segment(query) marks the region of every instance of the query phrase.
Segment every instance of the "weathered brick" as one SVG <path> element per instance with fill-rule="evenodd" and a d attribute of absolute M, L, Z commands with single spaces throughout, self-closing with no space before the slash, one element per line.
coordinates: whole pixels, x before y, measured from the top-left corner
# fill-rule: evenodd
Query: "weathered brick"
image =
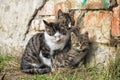
<path fill-rule="evenodd" d="M 81 5 L 78 1 L 79 0 L 69 0 L 71 3 L 71 8 L 74 9 L 78 9 L 82 6 Z"/>
<path fill-rule="evenodd" d="M 117 4 L 119 4 L 120 6 L 120 0 L 117 0 Z"/>
<path fill-rule="evenodd" d="M 104 5 L 102 1 L 104 0 L 87 0 L 86 4 L 83 6 L 86 8 L 93 9 L 97 9 L 104 8 Z M 83 4 L 83 3 L 82 2 L 82 4 Z"/>
<path fill-rule="evenodd" d="M 120 36 L 120 6 L 113 8 L 113 12 L 112 23 L 112 27 L 111 32 L 112 36 Z"/>
<path fill-rule="evenodd" d="M 62 1 L 64 2 L 60 2 L 56 3 L 54 7 L 55 7 L 54 10 L 54 11 L 55 16 L 60 8 L 63 12 L 67 12 L 70 8 L 71 10 L 71 2 L 69 1 Z"/>
<path fill-rule="evenodd" d="M 91 65 L 89 66 L 95 66 L 99 68 L 108 67 L 109 63 L 111 62 L 109 61 L 114 61 L 115 60 L 116 52 L 117 52 L 115 48 L 116 47 L 112 47 L 107 45 L 96 43 L 98 44 L 95 43 L 94 42 L 90 48 L 89 55 L 88 53 L 86 60 L 87 58 L 87 62 Z"/>
<path fill-rule="evenodd" d="M 85 14 L 85 16 L 83 20 L 84 24 L 84 26 L 81 31 L 83 33 L 87 31 L 89 32 L 89 36 L 91 41 L 94 42 L 105 43 L 109 43 L 110 39 L 111 22 L 112 16 L 111 12 L 107 11 L 89 11 L 89 12 Z"/>
<path fill-rule="evenodd" d="M 115 5 L 116 4 L 116 0 L 67 0 L 64 2 L 69 2 L 71 4 L 71 8 L 74 9 L 105 9 Z M 61 2 L 60 0 L 59 2 Z M 62 1 L 63 1 L 64 0 L 62 0 Z M 119 1 L 118 0 L 118 2 L 119 2 Z"/>
<path fill-rule="evenodd" d="M 37 18 L 32 21 L 30 30 L 33 31 L 41 31 L 45 30 L 45 26 L 43 22 L 43 19 L 49 22 L 54 22 L 55 20 L 55 16 L 50 16 L 48 17 L 43 17 Z"/>
<path fill-rule="evenodd" d="M 76 23 L 78 18 L 81 13 L 81 11 L 75 11 L 74 15 L 75 25 Z"/>
<path fill-rule="evenodd" d="M 72 4 L 72 8 L 75 9 L 102 9 L 109 8 L 111 6 L 115 5 L 115 0 L 112 0 L 110 3 L 110 0 L 70 0 L 70 1 Z"/>
<path fill-rule="evenodd" d="M 54 0 L 48 0 L 50 1 L 46 2 L 45 6 L 42 8 L 43 9 L 39 11 L 38 14 L 41 15 L 54 15 L 54 2 L 55 4 Z"/>
<path fill-rule="evenodd" d="M 31 25 L 30 31 L 31 30 L 36 30 L 34 31 L 39 30 L 40 26 L 41 20 L 37 18 L 37 19 L 32 20 Z"/>

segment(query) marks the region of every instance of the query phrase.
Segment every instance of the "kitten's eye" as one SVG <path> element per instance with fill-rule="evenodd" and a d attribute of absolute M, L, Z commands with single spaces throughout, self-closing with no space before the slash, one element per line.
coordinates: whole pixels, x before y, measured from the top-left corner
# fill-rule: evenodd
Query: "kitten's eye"
<path fill-rule="evenodd" d="M 54 31 L 47 29 L 49 30 L 45 30 L 47 31 L 48 35 L 52 36 L 56 33 Z"/>
<path fill-rule="evenodd" d="M 80 46 L 80 44 L 78 43 L 76 43 L 76 46 Z"/>
<path fill-rule="evenodd" d="M 88 43 L 86 42 L 82 43 L 85 45 L 88 45 Z"/>
<path fill-rule="evenodd" d="M 50 58 L 50 55 L 46 53 L 43 53 L 43 56 L 46 58 Z"/>
<path fill-rule="evenodd" d="M 60 33 L 64 35 L 66 35 L 67 31 L 65 29 L 61 29 Z"/>
<path fill-rule="evenodd" d="M 47 33 L 50 33 L 50 29 L 46 29 Z"/>
<path fill-rule="evenodd" d="M 60 32 L 61 34 L 66 35 L 67 33 L 67 29 L 66 31 L 65 27 L 61 27 Z"/>

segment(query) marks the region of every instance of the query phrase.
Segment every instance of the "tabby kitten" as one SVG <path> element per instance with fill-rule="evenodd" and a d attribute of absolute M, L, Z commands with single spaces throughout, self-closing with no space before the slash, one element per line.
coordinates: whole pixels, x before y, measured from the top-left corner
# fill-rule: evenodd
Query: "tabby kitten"
<path fill-rule="evenodd" d="M 74 12 L 75 11 L 71 10 L 67 13 L 68 12 L 62 12 L 61 8 L 60 10 L 59 8 L 57 15 L 57 21 L 62 25 L 67 27 L 67 29 L 70 29 L 73 25 L 74 27 L 75 22 L 74 17 Z"/>
<path fill-rule="evenodd" d="M 67 30 L 64 26 L 59 26 L 61 25 L 57 22 L 48 22 L 44 20 L 43 21 L 45 25 L 45 32 L 41 33 L 38 33 L 31 38 L 26 46 L 24 53 L 21 59 L 21 64 L 20 66 L 22 71 L 26 73 L 37 74 L 42 74 L 50 72 L 52 69 L 52 65 L 51 61 L 52 57 L 54 54 L 54 50 L 60 50 L 60 51 L 65 49 L 67 45 L 68 47 L 68 42 L 70 38 L 70 36 Z"/>
<path fill-rule="evenodd" d="M 60 54 L 55 56 L 52 61 L 53 61 L 53 65 L 55 69 L 62 68 L 70 67 L 73 68 L 78 66 L 79 65 L 80 66 L 82 64 L 79 64 L 84 62 L 84 59 L 88 52 L 89 48 L 89 39 L 87 31 L 86 33 L 82 34 L 78 35 L 80 36 L 77 35 L 77 36 L 73 33 L 71 33 L 72 44 L 71 42 L 72 46 L 72 47 L 70 51 L 65 54 L 61 53 Z"/>
<path fill-rule="evenodd" d="M 71 30 L 70 32 L 72 25 L 73 27 L 75 23 L 74 16 L 74 11 L 72 10 L 68 12 L 62 12 L 61 8 L 60 10 L 59 8 L 57 15 L 57 19 L 55 20 L 61 24 L 58 25 L 65 27 L 69 33 L 70 35 L 71 33 Z M 64 53 L 68 52 L 71 48 L 71 35 L 70 36 L 70 38 L 69 38 L 67 46 L 64 48 L 65 49 L 61 51 Z M 60 53 L 58 51 L 60 50 L 56 51 L 54 52 L 56 53 Z"/>

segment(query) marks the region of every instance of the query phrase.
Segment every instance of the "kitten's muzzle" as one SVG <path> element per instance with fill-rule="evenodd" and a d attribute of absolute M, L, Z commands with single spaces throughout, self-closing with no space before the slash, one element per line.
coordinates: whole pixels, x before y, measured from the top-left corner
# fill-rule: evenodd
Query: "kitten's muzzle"
<path fill-rule="evenodd" d="M 55 38 L 56 42 L 60 42 L 62 40 L 60 36 L 56 36 Z"/>

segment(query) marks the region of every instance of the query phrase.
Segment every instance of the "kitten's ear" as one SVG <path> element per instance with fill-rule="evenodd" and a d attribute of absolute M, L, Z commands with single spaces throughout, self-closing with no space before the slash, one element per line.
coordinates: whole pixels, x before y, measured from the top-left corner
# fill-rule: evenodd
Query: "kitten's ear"
<path fill-rule="evenodd" d="M 88 32 L 85 32 L 86 35 L 88 35 Z"/>
<path fill-rule="evenodd" d="M 58 19 L 60 15 L 61 17 L 63 14 L 62 10 L 60 8 L 58 11 Z"/>
<path fill-rule="evenodd" d="M 84 36 L 85 35 L 87 38 L 89 36 L 88 32 L 85 32 Z"/>
<path fill-rule="evenodd" d="M 69 10 L 69 14 L 72 16 L 74 16 L 75 11 L 73 10 Z"/>
<path fill-rule="evenodd" d="M 44 24 L 48 26 L 49 24 L 47 21 L 43 20 Z"/>

